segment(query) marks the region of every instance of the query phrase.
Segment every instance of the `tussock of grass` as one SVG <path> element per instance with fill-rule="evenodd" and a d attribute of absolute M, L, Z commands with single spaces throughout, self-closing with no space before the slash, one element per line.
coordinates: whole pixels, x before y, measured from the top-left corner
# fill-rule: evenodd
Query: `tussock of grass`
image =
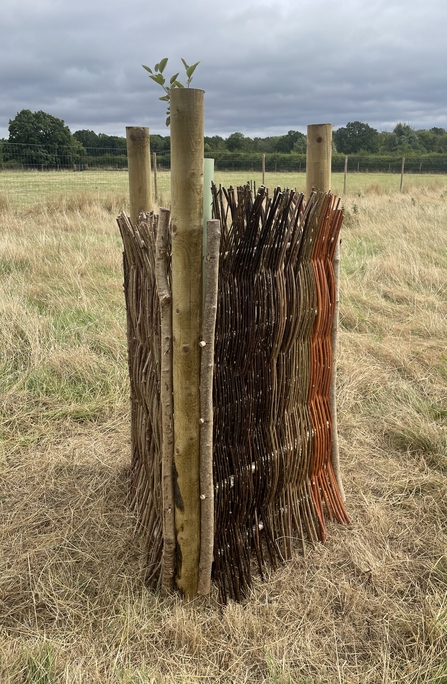
<path fill-rule="evenodd" d="M 158 596 L 143 586 L 144 559 L 127 498 L 127 478 L 130 459 L 127 361 L 120 243 L 113 215 L 102 206 L 86 202 L 72 208 L 43 206 L 26 215 L 4 211 L 1 217 L 0 268 L 2 287 L 0 337 L 0 424 L 2 432 L 0 508 L 0 681 L 7 683 L 142 683 L 157 682 L 382 683 L 433 684 L 447 681 L 447 351 L 447 207 L 443 187 L 393 195 L 373 190 L 345 198 L 350 217 L 343 229 L 338 404 L 341 455 L 351 529 L 330 524 L 328 544 L 297 551 L 292 561 L 256 585 L 246 605 L 217 606 L 216 596 L 184 606 L 176 596 Z"/>
<path fill-rule="evenodd" d="M 376 182 L 369 185 L 367 186 L 364 191 L 366 195 L 378 195 L 382 194 L 383 190 L 379 184 L 380 183 Z"/>
<path fill-rule="evenodd" d="M 128 206 L 128 197 L 126 192 L 105 192 L 97 193 L 89 191 L 76 192 L 60 194 L 56 196 L 52 195 L 41 202 L 34 205 L 25 211 L 25 213 L 46 212 L 53 214 L 59 214 L 62 212 L 79 213 L 83 213 L 93 209 L 94 211 L 99 207 L 108 212 L 118 214 Z"/>
<path fill-rule="evenodd" d="M 7 212 L 10 208 L 10 204 L 7 196 L 2 193 L 1 195 L 0 193 L 0 213 Z"/>

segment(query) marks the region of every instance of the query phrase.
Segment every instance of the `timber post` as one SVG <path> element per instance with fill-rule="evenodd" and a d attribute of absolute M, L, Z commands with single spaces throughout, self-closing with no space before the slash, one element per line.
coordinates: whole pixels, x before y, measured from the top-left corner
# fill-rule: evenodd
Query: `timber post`
<path fill-rule="evenodd" d="M 348 162 L 348 157 L 346 154 L 344 164 L 344 179 L 343 190 L 343 194 L 346 195 L 347 191 L 347 182 Z"/>
<path fill-rule="evenodd" d="M 307 127 L 307 148 L 306 171 L 306 195 L 309 197 L 313 188 L 318 191 L 329 192 L 331 184 L 332 141 L 332 124 L 314 124 Z"/>
<path fill-rule="evenodd" d="M 151 182 L 150 153 L 150 147 L 149 128 L 145 127 L 126 127 L 126 136 L 128 163 L 130 206 L 130 214 L 131 222 L 136 225 L 140 212 L 148 212 L 152 210 Z"/>
<path fill-rule="evenodd" d="M 153 156 L 153 164 L 154 186 L 154 199 L 156 204 L 158 204 L 158 188 L 157 167 L 157 155 L 154 151 Z"/>
<path fill-rule="evenodd" d="M 174 442 L 174 484 L 175 522 L 178 560 L 176 582 L 185 600 L 193 600 L 197 594 L 200 551 L 200 376 L 200 348 L 202 297 L 203 186 L 204 128 L 204 92 L 198 89 L 186 88 L 172 88 L 171 93 L 171 213 L 172 235 L 172 308 L 173 364 Z"/>

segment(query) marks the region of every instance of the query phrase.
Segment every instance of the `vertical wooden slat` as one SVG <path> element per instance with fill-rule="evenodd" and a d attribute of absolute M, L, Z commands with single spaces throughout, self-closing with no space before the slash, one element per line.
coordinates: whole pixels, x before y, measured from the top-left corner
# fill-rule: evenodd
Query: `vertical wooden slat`
<path fill-rule="evenodd" d="M 145 127 L 126 127 L 126 137 L 128 161 L 129 186 L 130 202 L 130 217 L 133 224 L 136 225 L 140 212 L 147 212 L 152 211 L 150 153 L 150 148 L 149 129 Z"/>
<path fill-rule="evenodd" d="M 332 124 L 313 124 L 307 126 L 307 148 L 306 171 L 306 193 L 308 198 L 313 188 L 316 190 L 326 192 L 330 190 L 331 181 L 332 141 Z"/>
<path fill-rule="evenodd" d="M 201 351 L 200 404 L 201 409 L 200 458 L 200 489 L 201 511 L 201 543 L 198 588 L 198 593 L 203 595 L 210 593 L 214 543 L 214 498 L 213 475 L 213 382 L 215 329 L 217 308 L 220 237 L 220 220 L 208 220 L 207 225 L 207 249 L 205 261 L 205 275 L 206 281 L 202 328 Z"/>

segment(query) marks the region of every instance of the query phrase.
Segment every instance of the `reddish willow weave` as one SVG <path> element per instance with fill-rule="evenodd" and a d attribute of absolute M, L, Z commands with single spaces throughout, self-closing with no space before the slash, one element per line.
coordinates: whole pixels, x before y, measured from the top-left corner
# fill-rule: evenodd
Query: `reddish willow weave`
<path fill-rule="evenodd" d="M 251 554 L 254 550 L 261 575 L 266 562 L 275 568 L 279 560 L 291 557 L 293 539 L 326 540 L 326 518 L 349 523 L 331 463 L 332 425 L 329 397 L 333 363 L 331 336 L 335 299 L 333 260 L 342 218 L 336 198 L 330 194 L 313 194 L 304 208 L 304 196 L 278 189 L 270 199 L 262 187 L 253 199 L 249 186 L 237 190 L 214 189 L 214 213 L 222 222 L 219 280 L 219 292 L 215 342 L 214 419 L 215 540 L 213 573 L 223 600 L 244 598 L 251 583 Z"/>
<path fill-rule="evenodd" d="M 278 189 L 270 199 L 264 187 L 254 196 L 248 185 L 237 190 L 213 189 L 214 216 L 221 220 L 222 230 L 215 339 L 213 469 L 215 504 L 215 527 L 213 576 L 223 601 L 245 597 L 251 585 L 254 556 L 261 575 L 267 564 L 275 568 L 284 558 L 290 558 L 294 539 L 317 541 L 326 539 L 326 518 L 349 523 L 331 463 L 332 423 L 329 395 L 333 365 L 331 334 L 335 303 L 334 254 L 343 215 L 333 194 L 313 194 L 305 206 L 303 195 Z M 143 530 L 147 555 L 147 579 L 159 584 L 163 562 L 162 440 L 160 394 L 160 310 L 155 273 L 155 245 L 158 220 L 150 213 L 134 227 L 123 214 L 118 220 L 124 247 L 124 286 L 126 299 L 132 416 L 132 502 Z M 169 281 L 170 254 L 165 265 Z"/>

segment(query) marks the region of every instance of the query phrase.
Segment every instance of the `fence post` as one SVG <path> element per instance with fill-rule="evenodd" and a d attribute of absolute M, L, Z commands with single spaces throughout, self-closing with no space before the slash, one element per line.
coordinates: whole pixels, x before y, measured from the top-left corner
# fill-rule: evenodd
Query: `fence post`
<path fill-rule="evenodd" d="M 262 184 L 264 187 L 265 183 L 265 153 L 263 153 L 262 156 Z"/>
<path fill-rule="evenodd" d="M 307 126 L 307 148 L 306 171 L 306 192 L 308 198 L 313 188 L 326 192 L 330 190 L 331 180 L 332 140 L 332 124 L 315 124 Z"/>
<path fill-rule="evenodd" d="M 174 437 L 174 479 L 175 521 L 179 561 L 177 571 L 176 583 L 186 600 L 192 600 L 197 594 L 200 548 L 200 502 L 199 479 L 200 445 L 200 347 L 202 292 L 203 189 L 204 125 L 204 91 L 190 88 L 179 89 L 171 89 L 171 188 L 173 355 Z"/>
<path fill-rule="evenodd" d="M 344 167 L 344 177 L 343 194 L 346 194 L 347 190 L 347 177 L 348 161 L 348 157 L 346 154 L 345 158 Z"/>
<path fill-rule="evenodd" d="M 126 136 L 128 163 L 130 206 L 130 217 L 133 224 L 136 224 L 140 212 L 144 211 L 146 212 L 152 209 L 150 169 L 150 152 L 149 129 L 146 127 L 126 127 Z"/>
<path fill-rule="evenodd" d="M 154 200 L 157 205 L 158 203 L 158 189 L 157 168 L 157 155 L 154 151 L 153 156 L 153 164 L 154 186 Z"/>
<path fill-rule="evenodd" d="M 401 170 L 400 187 L 400 192 L 402 192 L 403 188 L 404 171 L 405 165 L 405 157 L 403 157 L 402 160 Z"/>

